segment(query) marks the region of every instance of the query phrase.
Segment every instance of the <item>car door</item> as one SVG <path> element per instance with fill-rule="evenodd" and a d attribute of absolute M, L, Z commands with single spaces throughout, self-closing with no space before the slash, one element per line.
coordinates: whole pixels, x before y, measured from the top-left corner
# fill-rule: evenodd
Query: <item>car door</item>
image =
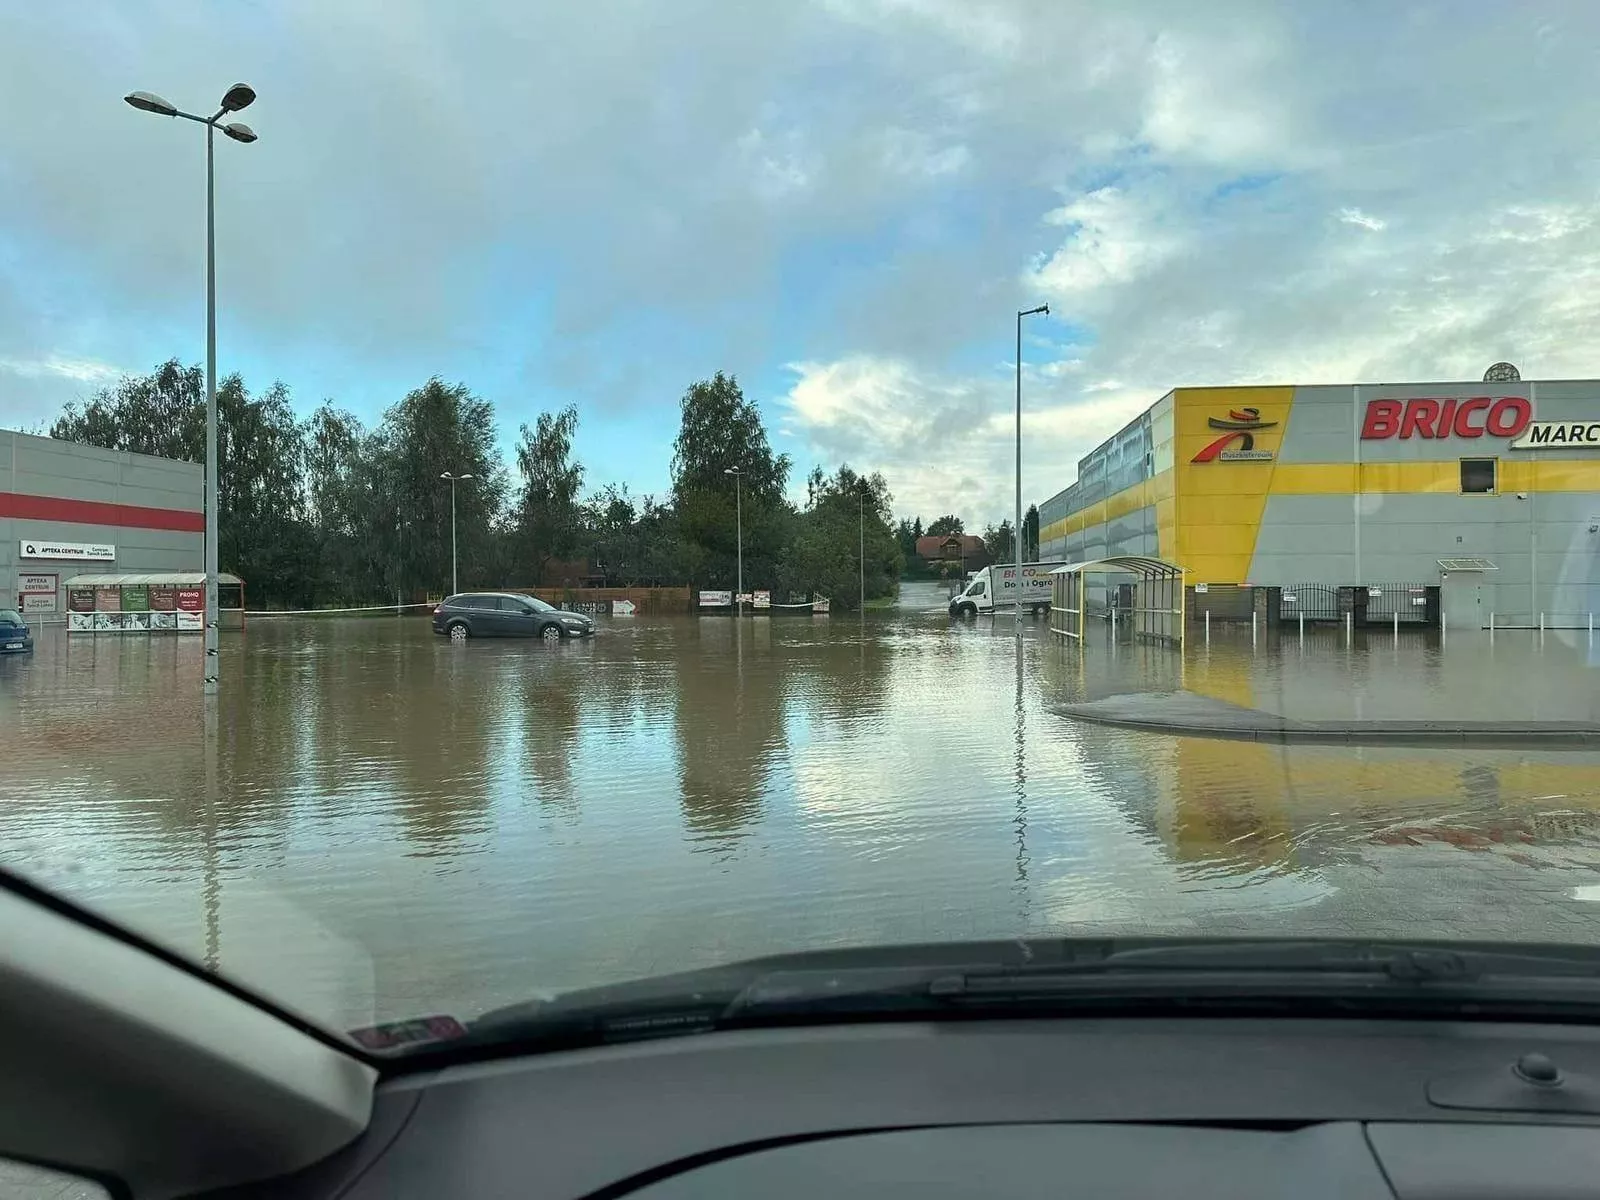
<path fill-rule="evenodd" d="M 462 598 L 460 603 L 473 637 L 492 637 L 501 636 L 499 602 L 498 597 L 482 595 L 469 595 Z"/>
<path fill-rule="evenodd" d="M 512 597 L 501 597 L 502 610 L 501 616 L 506 636 L 537 636 L 541 624 L 540 614 L 524 602 Z"/>

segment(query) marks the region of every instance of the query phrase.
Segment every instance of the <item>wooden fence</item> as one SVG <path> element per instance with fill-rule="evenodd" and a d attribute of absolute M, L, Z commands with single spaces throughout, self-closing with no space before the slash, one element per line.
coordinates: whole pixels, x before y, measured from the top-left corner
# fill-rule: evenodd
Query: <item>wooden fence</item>
<path fill-rule="evenodd" d="M 511 587 L 500 589 L 533 595 L 547 602 L 572 611 L 601 614 L 610 614 L 612 600 L 632 600 L 640 615 L 681 615 L 693 611 L 692 588 L 686 587 L 629 588 Z"/>

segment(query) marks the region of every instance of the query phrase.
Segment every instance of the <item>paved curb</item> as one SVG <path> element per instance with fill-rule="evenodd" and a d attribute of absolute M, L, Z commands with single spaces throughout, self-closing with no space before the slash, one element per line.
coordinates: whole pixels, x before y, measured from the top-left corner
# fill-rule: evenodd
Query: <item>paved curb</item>
<path fill-rule="evenodd" d="M 1226 714 L 1218 714 L 1214 721 L 1120 714 L 1081 704 L 1058 704 L 1050 707 L 1060 715 L 1087 723 L 1170 735 L 1229 740 L 1305 744 L 1495 747 L 1537 746 L 1550 749 L 1600 750 L 1600 727 L 1578 722 L 1545 722 L 1510 726 L 1494 722 L 1293 721 L 1255 710 L 1238 710 L 1248 718 L 1230 720 Z"/>

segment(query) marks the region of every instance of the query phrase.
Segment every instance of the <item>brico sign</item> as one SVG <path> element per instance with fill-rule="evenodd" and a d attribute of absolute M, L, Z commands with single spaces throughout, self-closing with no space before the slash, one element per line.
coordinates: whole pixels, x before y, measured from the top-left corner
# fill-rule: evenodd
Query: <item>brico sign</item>
<path fill-rule="evenodd" d="M 1527 428 L 1532 419 L 1532 406 L 1525 397 L 1455 397 L 1372 400 L 1368 404 L 1361 432 L 1362 440 L 1370 440 L 1450 437 L 1479 438 L 1488 435 L 1501 438 L 1515 438 Z"/>
<path fill-rule="evenodd" d="M 1368 403 L 1361 433 L 1362 440 L 1407 439 L 1418 436 L 1432 439 L 1452 437 L 1474 439 L 1486 436 L 1509 439 L 1509 449 L 1570 448 L 1600 448 L 1600 421 L 1533 421 L 1531 404 L 1525 397 L 1494 397 L 1377 399 Z"/>

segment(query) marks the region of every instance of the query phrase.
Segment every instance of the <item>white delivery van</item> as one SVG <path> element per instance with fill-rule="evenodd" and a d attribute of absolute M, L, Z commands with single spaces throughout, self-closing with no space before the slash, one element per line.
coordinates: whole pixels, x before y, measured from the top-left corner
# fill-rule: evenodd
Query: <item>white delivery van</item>
<path fill-rule="evenodd" d="M 949 615 L 960 617 L 974 616 L 999 610 L 1009 612 L 1017 602 L 1017 567 L 1015 563 L 996 564 L 972 573 L 967 587 L 950 600 Z M 1062 561 L 1022 563 L 1021 604 L 1035 615 L 1048 614 L 1052 599 L 1052 571 L 1063 565 Z"/>

